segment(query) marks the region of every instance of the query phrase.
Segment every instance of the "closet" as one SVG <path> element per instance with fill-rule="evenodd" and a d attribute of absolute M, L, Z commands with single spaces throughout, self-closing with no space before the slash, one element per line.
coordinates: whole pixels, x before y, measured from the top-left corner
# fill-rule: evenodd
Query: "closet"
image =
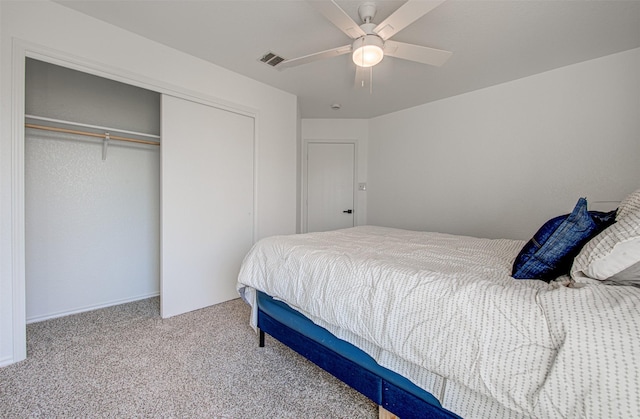
<path fill-rule="evenodd" d="M 254 120 L 252 116 L 189 99 L 168 95 L 33 59 L 27 59 L 25 99 L 25 207 L 26 317 L 31 322 L 160 295 L 162 316 L 167 317 L 237 297 L 235 282 L 241 261 L 254 241 Z"/>
<path fill-rule="evenodd" d="M 160 97 L 158 93 L 37 60 L 27 59 L 25 93 L 25 258 L 27 323 L 158 295 L 160 271 L 159 255 L 160 227 Z"/>

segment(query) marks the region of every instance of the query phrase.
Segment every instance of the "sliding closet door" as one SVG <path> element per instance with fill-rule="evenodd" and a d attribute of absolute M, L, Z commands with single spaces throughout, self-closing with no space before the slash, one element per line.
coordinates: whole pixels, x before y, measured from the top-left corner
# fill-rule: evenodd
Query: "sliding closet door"
<path fill-rule="evenodd" d="M 165 318 L 218 303 L 238 297 L 235 287 L 241 261 L 253 243 L 254 120 L 250 117 L 174 97 L 162 95 L 161 202 L 162 255 L 161 270 L 161 315 Z"/>

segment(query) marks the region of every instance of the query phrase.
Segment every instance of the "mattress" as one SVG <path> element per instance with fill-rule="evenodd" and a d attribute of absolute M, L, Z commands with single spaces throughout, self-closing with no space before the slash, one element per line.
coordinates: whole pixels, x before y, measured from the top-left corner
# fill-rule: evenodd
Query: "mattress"
<path fill-rule="evenodd" d="M 640 317 L 640 290 L 625 287 L 589 286 L 574 288 L 532 280 L 515 280 L 510 277 L 511 264 L 524 242 L 513 240 L 495 240 L 366 226 L 330 232 L 266 238 L 257 243 L 245 259 L 238 280 L 239 293 L 255 308 L 255 289 L 260 290 L 283 301 L 316 323 L 368 353 L 380 364 L 403 375 L 428 392 L 444 398 L 444 385 L 460 386 L 515 415 L 541 417 L 620 417 L 639 416 L 638 357 L 640 353 L 640 334 L 637 321 Z"/>

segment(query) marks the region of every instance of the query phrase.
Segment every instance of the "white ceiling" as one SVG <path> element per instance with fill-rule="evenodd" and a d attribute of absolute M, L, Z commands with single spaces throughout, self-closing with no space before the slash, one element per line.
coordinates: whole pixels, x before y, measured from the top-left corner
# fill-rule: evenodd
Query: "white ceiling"
<path fill-rule="evenodd" d="M 449 0 L 396 35 L 393 40 L 453 51 L 453 56 L 440 68 L 388 57 L 373 69 L 373 91 L 354 88 L 355 67 L 348 54 L 280 71 L 257 61 L 265 52 L 272 51 L 286 58 L 293 58 L 351 43 L 350 39 L 304 0 L 201 0 L 197 1 L 157 0 L 120 1 L 112 0 L 56 0 L 60 4 L 265 83 L 298 95 L 302 118 L 369 118 L 583 61 L 634 48 L 640 47 L 640 0 L 498 0 Z M 373 21 L 378 23 L 399 7 L 404 1 L 376 1 L 378 12 Z M 357 7 L 362 2 L 338 0 L 338 4 L 358 23 Z M 341 110 L 330 109 L 333 103 L 341 104 Z"/>

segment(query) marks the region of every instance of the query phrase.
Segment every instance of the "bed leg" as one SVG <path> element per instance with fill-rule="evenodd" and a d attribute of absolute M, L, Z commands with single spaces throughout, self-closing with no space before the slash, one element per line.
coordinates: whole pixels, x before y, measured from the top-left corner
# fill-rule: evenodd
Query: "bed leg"
<path fill-rule="evenodd" d="M 396 415 L 390 412 L 380 405 L 379 406 L 379 419 L 399 419 Z"/>
<path fill-rule="evenodd" d="M 259 347 L 264 347 L 265 345 L 265 332 L 260 329 L 258 329 L 258 339 Z"/>

